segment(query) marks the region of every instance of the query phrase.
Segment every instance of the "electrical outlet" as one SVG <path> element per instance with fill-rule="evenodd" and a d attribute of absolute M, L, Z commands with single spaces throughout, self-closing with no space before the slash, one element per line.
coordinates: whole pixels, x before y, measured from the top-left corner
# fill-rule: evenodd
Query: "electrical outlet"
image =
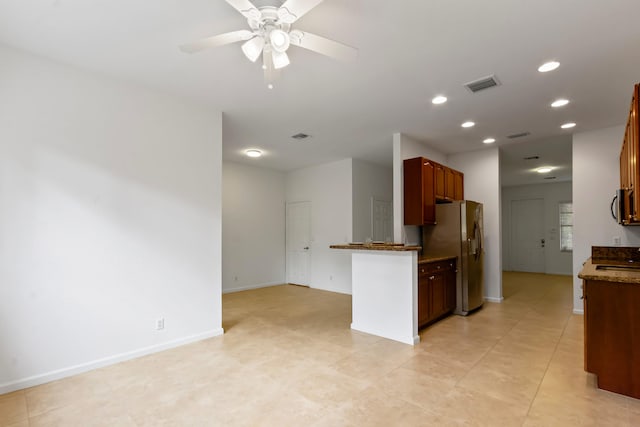
<path fill-rule="evenodd" d="M 333 280 L 333 276 L 331 274 L 329 277 L 330 282 L 331 281 Z"/>
<path fill-rule="evenodd" d="M 234 276 L 234 281 L 237 282 L 238 280 L 238 276 Z"/>
<path fill-rule="evenodd" d="M 158 318 L 156 321 L 156 330 L 163 330 L 165 326 L 165 319 L 163 318 Z"/>
<path fill-rule="evenodd" d="M 620 246 L 621 244 L 621 240 L 620 236 L 614 236 L 613 239 L 614 246 Z"/>

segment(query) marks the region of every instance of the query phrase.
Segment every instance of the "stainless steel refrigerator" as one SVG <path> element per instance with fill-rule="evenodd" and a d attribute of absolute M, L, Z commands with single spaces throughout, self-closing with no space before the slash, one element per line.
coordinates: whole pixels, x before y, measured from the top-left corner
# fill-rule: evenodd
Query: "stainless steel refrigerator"
<path fill-rule="evenodd" d="M 423 256 L 447 256 L 454 255 L 458 257 L 457 262 L 456 314 L 465 315 L 482 306 L 483 302 L 483 205 L 473 201 L 454 201 L 454 202 L 436 205 L 436 224 L 423 226 L 422 236 Z"/>

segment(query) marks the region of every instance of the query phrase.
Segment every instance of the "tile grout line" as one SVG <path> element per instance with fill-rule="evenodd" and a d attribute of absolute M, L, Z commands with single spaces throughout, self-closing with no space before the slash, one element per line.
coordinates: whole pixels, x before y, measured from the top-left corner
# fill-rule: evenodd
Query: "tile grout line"
<path fill-rule="evenodd" d="M 561 340 L 564 335 L 569 322 L 571 318 L 570 314 L 565 321 L 564 326 L 560 335 L 557 340 L 552 354 L 548 361 L 543 375 L 542 376 L 536 389 L 536 392 L 530 402 L 529 407 L 526 414 L 525 421 L 526 423 L 526 418 L 528 418 L 533 404 L 538 396 L 541 386 L 548 372 L 549 367 L 556 353 Z"/>

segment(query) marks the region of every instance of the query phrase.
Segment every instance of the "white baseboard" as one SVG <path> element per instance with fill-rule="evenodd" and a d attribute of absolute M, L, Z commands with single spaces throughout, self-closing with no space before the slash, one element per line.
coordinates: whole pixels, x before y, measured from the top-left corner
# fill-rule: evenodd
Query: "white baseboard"
<path fill-rule="evenodd" d="M 347 291 L 343 289 L 339 288 L 325 287 L 321 287 L 311 286 L 312 289 L 320 290 L 325 291 L 343 294 L 346 295 L 352 295 L 352 294 L 351 290 Z"/>
<path fill-rule="evenodd" d="M 494 297 L 484 297 L 484 300 L 488 302 L 496 303 L 500 303 L 505 299 L 502 297 L 496 298 Z"/>
<path fill-rule="evenodd" d="M 223 286 L 222 292 L 223 294 L 230 293 L 238 292 L 262 288 L 274 286 L 283 285 L 286 283 L 284 282 L 272 282 L 268 283 L 263 283 L 257 284 L 238 287 L 234 287 L 224 288 Z"/>
<path fill-rule="evenodd" d="M 224 333 L 223 327 L 213 330 L 189 336 L 166 342 L 111 356 L 65 368 L 29 377 L 6 383 L 0 384 L 0 395 L 14 391 L 46 383 L 117 363 L 173 348 L 220 335 Z"/>
<path fill-rule="evenodd" d="M 584 315 L 584 310 L 582 309 L 573 309 L 573 314 L 582 315 Z"/>

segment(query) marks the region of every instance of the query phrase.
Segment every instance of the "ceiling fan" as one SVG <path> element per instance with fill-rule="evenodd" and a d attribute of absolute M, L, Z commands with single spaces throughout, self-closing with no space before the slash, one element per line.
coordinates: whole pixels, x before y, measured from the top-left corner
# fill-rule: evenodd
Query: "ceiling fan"
<path fill-rule="evenodd" d="M 287 51 L 291 45 L 303 48 L 331 57 L 342 60 L 351 60 L 357 58 L 358 50 L 346 45 L 308 32 L 295 29 L 291 29 L 291 25 L 324 0 L 286 0 L 280 7 L 270 6 L 257 7 L 249 0 L 225 0 L 229 4 L 242 14 L 247 19 L 250 30 L 239 30 L 205 38 L 194 42 L 181 45 L 180 49 L 187 53 L 194 53 L 209 48 L 244 41 L 241 48 L 246 56 L 250 61 L 255 62 L 262 56 L 262 66 L 268 87 L 272 88 L 276 70 L 286 67 L 290 62 Z"/>

